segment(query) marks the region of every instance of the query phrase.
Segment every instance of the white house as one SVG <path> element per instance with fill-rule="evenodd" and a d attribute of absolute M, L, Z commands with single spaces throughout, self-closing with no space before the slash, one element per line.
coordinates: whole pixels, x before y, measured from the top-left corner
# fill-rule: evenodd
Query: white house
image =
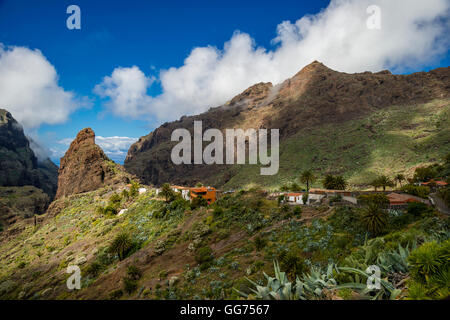
<path fill-rule="evenodd" d="M 181 193 L 182 198 L 188 201 L 190 201 L 190 198 L 189 194 L 190 188 L 179 186 L 171 186 L 171 188 L 174 192 L 178 192 Z"/>
<path fill-rule="evenodd" d="M 286 194 L 285 195 L 286 201 L 292 203 L 300 204 L 304 204 L 303 201 L 303 194 L 301 193 L 288 193 Z M 308 205 L 308 200 L 307 203 Z"/>

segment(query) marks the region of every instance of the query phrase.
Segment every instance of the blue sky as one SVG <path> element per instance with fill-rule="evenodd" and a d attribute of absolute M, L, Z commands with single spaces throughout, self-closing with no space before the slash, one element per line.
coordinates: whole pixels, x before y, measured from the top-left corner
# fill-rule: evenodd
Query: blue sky
<path fill-rule="evenodd" d="M 157 1 L 46 0 L 40 1 L 0 0 L 0 41 L 6 49 L 12 46 L 40 50 L 41 54 L 57 72 L 57 85 L 66 92 L 71 92 L 74 106 L 65 118 L 55 125 L 44 120 L 34 123 L 29 130 L 47 148 L 62 151 L 67 147 L 61 140 L 74 137 L 79 130 L 85 127 L 92 127 L 98 136 L 107 137 L 116 136 L 137 138 L 146 134 L 167 120 L 176 120 L 187 108 L 171 113 L 171 103 L 193 105 L 200 103 L 192 97 L 192 92 L 183 92 L 175 101 L 170 88 L 191 79 L 189 73 L 195 73 L 195 60 L 188 69 L 183 67 L 193 48 L 217 48 L 220 57 L 213 59 L 213 68 L 236 71 L 236 77 L 243 71 L 239 84 L 223 90 L 204 86 L 204 79 L 223 79 L 222 71 L 212 74 L 205 71 L 191 81 L 200 83 L 198 88 L 211 92 L 201 97 L 206 105 L 193 110 L 203 111 L 207 104 L 221 103 L 259 78 L 277 81 L 298 71 L 314 54 L 300 58 L 296 65 L 279 67 L 283 72 L 259 72 L 240 66 L 228 69 L 226 55 L 225 42 L 238 43 L 242 41 L 242 46 L 236 45 L 238 58 L 243 55 L 239 50 L 245 51 L 245 38 L 239 35 L 248 35 L 253 41 L 250 54 L 261 58 L 261 71 L 274 69 L 267 60 L 276 60 L 270 54 L 289 47 L 289 39 L 273 40 L 286 33 L 280 33 L 280 24 L 284 21 L 289 21 L 286 30 L 296 28 L 295 22 L 307 14 L 315 15 L 329 6 L 329 1 L 221 1 L 211 0 Z M 429 30 L 440 48 L 428 59 L 423 55 L 411 58 L 411 53 L 398 54 L 391 59 L 388 52 L 381 52 L 379 61 L 371 57 L 365 58 L 369 63 L 364 64 L 364 59 L 357 65 L 332 59 L 318 51 L 317 55 L 337 69 L 344 71 L 372 70 L 387 66 L 400 73 L 425 70 L 449 65 L 448 44 L 443 44 L 443 31 Z M 130 68 L 134 66 L 139 72 L 133 74 L 146 83 L 138 101 L 130 102 L 139 110 L 150 110 L 127 112 L 127 107 L 120 106 L 121 101 L 114 101 L 110 85 L 102 80 L 109 75 L 114 80 L 112 73 L 117 68 Z M 81 9 L 81 30 L 67 30 L 66 25 L 66 7 L 76 3 Z M 438 17 L 446 1 L 434 0 L 435 10 L 431 13 Z M 171 76 L 161 81 L 160 71 L 176 68 Z M 334 21 L 331 14 L 311 21 L 319 28 L 321 23 L 316 20 Z M 153 112 L 151 108 L 168 108 L 167 112 Z M 21 119 L 19 104 L 13 115 Z M 114 155 L 114 159 L 120 162 L 124 155 Z M 54 153 L 53 160 L 57 161 L 61 153 Z M 257 47 L 264 48 L 265 53 L 257 53 Z M 420 14 L 419 10 L 410 17 L 415 19 Z M 93 91 L 97 85 L 102 86 L 102 90 Z M 12 98 L 5 103 L 12 104 L 16 101 Z M 312 38 L 308 47 L 315 46 Z M 339 13 L 339 8 L 334 10 L 336 17 Z M 429 45 L 424 41 L 417 45 Z M 448 12 L 444 16 L 444 20 L 448 19 Z M 412 23 L 406 19 L 405 24 Z M 206 49 L 204 53 L 212 53 Z"/>

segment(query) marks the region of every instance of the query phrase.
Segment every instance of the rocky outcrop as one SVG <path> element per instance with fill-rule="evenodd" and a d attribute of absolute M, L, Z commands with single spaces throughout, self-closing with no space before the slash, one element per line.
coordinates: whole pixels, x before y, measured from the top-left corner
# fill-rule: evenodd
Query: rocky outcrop
<path fill-rule="evenodd" d="M 44 191 L 52 199 L 56 193 L 57 183 L 57 166 L 48 158 L 42 161 L 38 160 L 30 146 L 30 141 L 25 135 L 22 127 L 7 110 L 0 109 L 0 186 L 34 186 Z"/>
<path fill-rule="evenodd" d="M 99 146 L 95 144 L 95 132 L 90 128 L 85 128 L 79 132 L 77 136 L 70 146 L 65 155 L 61 158 L 59 171 L 58 186 L 56 198 L 60 198 L 66 196 L 95 190 L 104 186 L 122 182 L 128 182 L 130 178 L 124 171 L 122 167 L 110 160 Z"/>
<path fill-rule="evenodd" d="M 281 144 L 304 129 L 328 125 L 347 123 L 356 119 L 366 118 L 375 112 L 395 106 L 411 106 L 430 102 L 436 99 L 450 99 L 450 68 L 441 68 L 427 72 L 421 72 L 408 75 L 394 75 L 387 71 L 350 74 L 334 71 L 316 60 L 291 78 L 275 86 L 270 83 L 259 83 L 249 88 L 222 106 L 213 108 L 202 114 L 188 117 L 184 116 L 180 120 L 164 124 L 146 136 L 142 137 L 130 147 L 124 167 L 147 183 L 160 184 L 167 182 L 182 184 L 192 184 L 199 181 L 218 186 L 224 185 L 237 174 L 237 166 L 205 165 L 174 165 L 170 159 L 171 150 L 176 143 L 170 141 L 172 131 L 178 128 L 187 128 L 192 134 L 194 120 L 202 120 L 204 129 L 217 128 L 223 131 L 227 128 L 276 128 L 280 130 Z M 302 150 L 291 150 L 290 153 L 296 153 L 292 158 L 302 158 Z M 354 148 L 365 149 L 355 141 Z M 281 160 L 290 154 L 280 154 Z M 290 166 L 279 170 L 291 170 Z"/>

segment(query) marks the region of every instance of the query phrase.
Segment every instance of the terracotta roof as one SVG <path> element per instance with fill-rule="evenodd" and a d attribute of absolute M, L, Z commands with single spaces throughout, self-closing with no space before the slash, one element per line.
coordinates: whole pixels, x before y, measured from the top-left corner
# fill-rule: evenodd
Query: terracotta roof
<path fill-rule="evenodd" d="M 286 196 L 300 196 L 303 194 L 301 193 L 287 193 Z"/>
<path fill-rule="evenodd" d="M 424 182 L 423 181 L 422 185 L 427 185 L 435 183 L 436 185 L 440 186 L 444 186 L 448 185 L 448 183 L 444 181 L 436 181 L 430 180 L 432 181 Z"/>
<path fill-rule="evenodd" d="M 418 199 L 413 196 L 405 194 L 393 193 L 386 195 L 390 202 L 390 204 L 400 204 L 412 202 L 420 202 Z"/>
<path fill-rule="evenodd" d="M 179 190 L 190 189 L 187 187 L 173 185 L 170 187 L 173 189 L 181 189 Z"/>

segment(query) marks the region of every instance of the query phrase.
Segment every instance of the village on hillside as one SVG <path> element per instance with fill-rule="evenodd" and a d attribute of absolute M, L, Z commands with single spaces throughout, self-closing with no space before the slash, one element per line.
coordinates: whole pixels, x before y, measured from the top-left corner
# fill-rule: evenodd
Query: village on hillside
<path fill-rule="evenodd" d="M 416 169 L 415 177 L 407 180 L 403 174 L 399 174 L 393 179 L 383 175 L 379 177 L 370 184 L 375 190 L 349 190 L 347 182 L 342 176 L 327 175 L 323 180 L 323 188 L 309 188 L 309 185 L 315 182 L 316 178 L 312 172 L 308 170 L 303 172 L 299 180 L 306 184 L 306 189 L 302 189 L 296 182 L 289 186 L 285 185 L 276 191 L 266 190 L 269 199 L 277 199 L 279 203 L 283 203 L 291 205 L 302 205 L 317 206 L 321 205 L 338 206 L 361 206 L 365 201 L 365 196 L 380 194 L 386 197 L 385 208 L 392 210 L 399 210 L 406 209 L 409 203 L 421 203 L 433 207 L 442 213 L 449 214 L 450 212 L 448 207 L 437 194 L 446 190 L 449 184 L 441 177 L 430 177 L 434 174 L 427 173 L 428 167 Z M 180 195 L 186 201 L 192 201 L 202 198 L 208 205 L 212 204 L 223 195 L 236 192 L 236 190 L 222 191 L 210 186 L 204 186 L 200 182 L 194 187 L 165 184 L 156 190 L 156 195 L 167 195 L 169 189 L 173 192 Z M 409 184 L 403 185 L 405 181 Z M 380 192 L 378 188 L 384 189 Z"/>

